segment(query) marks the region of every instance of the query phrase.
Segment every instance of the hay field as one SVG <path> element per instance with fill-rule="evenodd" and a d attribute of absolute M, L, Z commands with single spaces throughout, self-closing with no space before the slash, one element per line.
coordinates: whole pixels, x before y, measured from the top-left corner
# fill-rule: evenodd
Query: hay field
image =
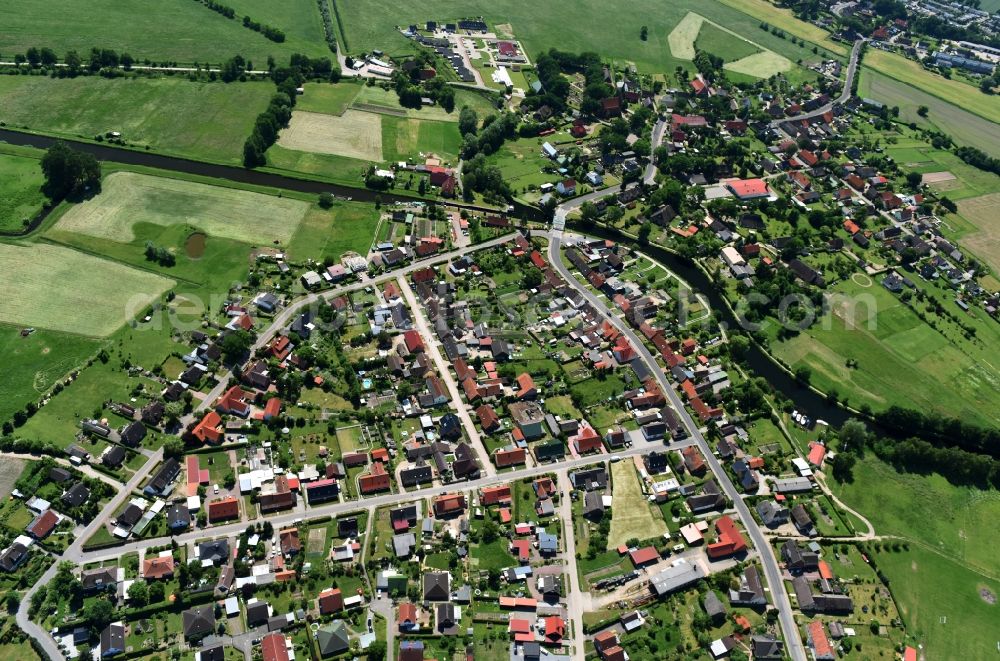
<path fill-rule="evenodd" d="M 658 510 L 651 508 L 641 490 L 634 463 L 629 460 L 611 464 L 611 475 L 614 488 L 613 495 L 611 524 L 607 548 L 612 550 L 632 538 L 645 540 L 660 536 L 667 531 L 667 526 Z"/>
<path fill-rule="evenodd" d="M 333 115 L 342 115 L 355 99 L 364 86 L 350 82 L 341 82 L 337 84 L 321 83 L 305 83 L 304 88 L 304 94 L 298 97 L 296 104 L 296 109 L 303 111 L 322 113 Z"/>
<path fill-rule="evenodd" d="M 339 116 L 308 112 L 294 111 L 288 128 L 281 131 L 277 144 L 287 149 L 336 155 L 379 162 L 383 160 L 381 125 L 381 117 L 377 114 L 349 109 Z"/>
<path fill-rule="evenodd" d="M 1000 225 L 997 221 L 998 215 L 997 211 L 1000 207 L 1000 193 L 993 193 L 986 195 L 962 200 L 957 203 L 959 214 L 977 229 L 962 237 L 961 243 L 986 262 L 996 272 L 1000 272 Z"/>
<path fill-rule="evenodd" d="M 726 70 L 761 78 L 767 78 L 773 75 L 791 70 L 793 66 L 791 60 L 774 52 L 766 50 L 733 62 L 727 62 L 722 66 Z"/>
<path fill-rule="evenodd" d="M 775 74 L 788 71 L 794 66 L 791 60 L 770 50 L 732 30 L 693 12 L 688 12 L 669 35 L 668 40 L 672 54 L 677 59 L 692 60 L 696 54 L 696 45 L 725 59 L 724 69 L 759 78 L 767 78 Z"/>
<path fill-rule="evenodd" d="M 692 12 L 688 12 L 668 35 L 668 41 L 671 52 L 675 58 L 689 60 L 693 60 L 696 54 L 695 49 L 695 43 L 705 20 L 701 15 Z"/>
<path fill-rule="evenodd" d="M 0 291 L 4 291 L 4 305 L 0 306 L 0 322 L 58 330 L 99 337 L 106 336 L 137 315 L 151 302 L 174 285 L 174 280 L 62 247 L 40 244 L 25 246 L 0 244 Z"/>
<path fill-rule="evenodd" d="M 141 222 L 164 226 L 184 224 L 197 228 L 210 235 L 255 244 L 270 243 L 276 240 L 285 243 L 291 239 L 309 206 L 306 202 L 240 190 L 128 172 L 115 172 L 105 178 L 101 194 L 70 209 L 55 225 L 53 229 L 126 243 L 135 239 L 134 225 Z"/>

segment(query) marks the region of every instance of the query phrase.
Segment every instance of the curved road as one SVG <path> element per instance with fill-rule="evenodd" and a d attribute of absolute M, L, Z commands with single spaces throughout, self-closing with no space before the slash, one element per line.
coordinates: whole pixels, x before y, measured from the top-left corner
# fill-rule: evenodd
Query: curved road
<path fill-rule="evenodd" d="M 694 439 L 710 467 L 717 481 L 734 506 L 761 558 L 764 570 L 774 603 L 779 612 L 779 618 L 786 647 L 793 661 L 808 661 L 773 549 L 766 539 L 739 493 L 681 401 L 678 395 L 666 378 L 663 371 L 644 343 L 627 324 L 622 323 L 604 304 L 599 298 L 584 287 L 566 267 L 562 260 L 560 251 L 562 232 L 551 231 L 549 241 L 549 261 L 567 283 L 579 292 L 597 313 L 616 327 L 627 337 L 650 371 L 680 417 L 690 436 Z"/>
<path fill-rule="evenodd" d="M 863 38 L 856 40 L 851 52 L 844 88 L 840 96 L 836 99 L 815 110 L 790 117 L 772 121 L 771 125 L 775 128 L 784 123 L 811 119 L 821 115 L 830 110 L 835 106 L 846 102 L 850 97 L 860 55 L 860 49 L 866 40 Z"/>

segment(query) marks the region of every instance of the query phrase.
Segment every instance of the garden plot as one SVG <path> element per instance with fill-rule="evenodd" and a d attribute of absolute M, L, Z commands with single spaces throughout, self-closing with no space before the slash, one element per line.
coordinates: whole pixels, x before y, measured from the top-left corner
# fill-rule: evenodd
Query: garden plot
<path fill-rule="evenodd" d="M 164 226 L 187 224 L 214 236 L 258 244 L 289 241 L 309 208 L 306 202 L 246 191 L 127 172 L 115 172 L 105 178 L 101 194 L 70 209 L 56 224 L 55 229 L 120 242 L 130 242 L 136 238 L 132 227 L 140 222 Z"/>
<path fill-rule="evenodd" d="M 69 249 L 50 245 L 35 245 L 24 247 L 0 243 L 0 291 L 4 291 L 4 305 L 0 306 L 0 321 L 25 326 L 36 326 L 91 336 L 106 336 L 134 317 L 160 295 L 175 284 L 173 280 Z"/>
<path fill-rule="evenodd" d="M 611 464 L 611 473 L 614 489 L 613 493 L 611 526 L 607 544 L 608 550 L 613 549 L 633 538 L 645 540 L 660 536 L 667 531 L 667 526 L 657 509 L 655 514 L 642 492 L 633 462 L 628 461 Z"/>
<path fill-rule="evenodd" d="M 383 161 L 381 126 L 381 119 L 378 114 L 349 109 L 341 116 L 299 111 L 294 111 L 288 128 L 282 130 L 278 140 L 280 146 L 293 150 L 337 155 L 377 162 Z"/>

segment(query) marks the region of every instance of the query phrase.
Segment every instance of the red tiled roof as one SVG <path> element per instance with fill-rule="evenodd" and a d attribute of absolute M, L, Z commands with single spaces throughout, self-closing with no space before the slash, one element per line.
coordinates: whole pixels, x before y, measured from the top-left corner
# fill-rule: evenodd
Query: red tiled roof
<path fill-rule="evenodd" d="M 173 574 L 174 570 L 174 560 L 172 556 L 155 557 L 144 559 L 142 575 L 144 579 L 159 579 Z"/>
<path fill-rule="evenodd" d="M 261 642 L 262 657 L 264 661 L 289 661 L 284 634 L 277 632 L 265 636 Z"/>
<path fill-rule="evenodd" d="M 39 539 L 43 539 L 51 533 L 58 521 L 58 517 L 51 509 L 47 509 L 35 518 L 27 528 L 28 532 Z"/>
<path fill-rule="evenodd" d="M 833 651 L 825 632 L 824 626 L 822 621 L 814 621 L 808 624 L 809 637 L 816 657 L 832 658 Z"/>
<path fill-rule="evenodd" d="M 815 466 L 820 466 L 822 465 L 826 455 L 826 447 L 822 444 L 814 442 L 810 444 L 810 450 L 808 456 L 808 461 Z"/>
<path fill-rule="evenodd" d="M 764 196 L 768 194 L 768 189 L 767 184 L 763 179 L 756 178 L 754 179 L 738 180 L 730 181 L 727 185 L 734 194 L 742 198 Z"/>
<path fill-rule="evenodd" d="M 192 432 L 194 437 L 203 442 L 209 442 L 214 443 L 219 442 L 222 438 L 222 432 L 221 428 L 222 420 L 220 416 L 214 411 L 210 411 L 204 417 L 196 426 Z"/>
<path fill-rule="evenodd" d="M 640 567 L 646 564 L 654 561 L 659 558 L 659 554 L 653 546 L 648 546 L 643 548 L 630 552 L 630 556 L 631 560 L 636 567 Z"/>
<path fill-rule="evenodd" d="M 718 535 L 718 541 L 708 546 L 706 550 L 709 557 L 712 558 L 722 557 L 738 553 L 746 549 L 746 543 L 741 533 L 731 518 L 725 515 L 716 520 L 715 525 Z"/>

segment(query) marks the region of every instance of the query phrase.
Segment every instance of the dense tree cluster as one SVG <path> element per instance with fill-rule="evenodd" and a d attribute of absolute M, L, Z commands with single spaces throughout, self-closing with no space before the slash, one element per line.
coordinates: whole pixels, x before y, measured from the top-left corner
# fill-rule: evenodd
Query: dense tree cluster
<path fill-rule="evenodd" d="M 968 164 L 985 171 L 1000 175 L 1000 159 L 991 157 L 977 148 L 966 146 L 956 148 L 955 154 Z"/>
<path fill-rule="evenodd" d="M 537 75 L 542 86 L 540 92 L 530 92 L 524 100 L 523 106 L 530 109 L 537 109 L 546 104 L 557 112 L 565 111 L 570 90 L 570 83 L 563 73 L 583 73 L 587 86 L 597 83 L 604 83 L 603 67 L 599 56 L 594 51 L 577 54 L 552 49 L 536 57 L 535 63 Z M 583 112 L 588 112 L 586 108 L 581 108 Z"/>
<path fill-rule="evenodd" d="M 467 133 L 464 138 L 461 153 L 463 159 L 469 159 L 478 154 L 488 155 L 495 153 L 503 144 L 507 140 L 517 136 L 518 117 L 512 113 L 503 113 L 499 115 L 492 115 L 483 120 L 483 127 L 476 133 Z"/>
<path fill-rule="evenodd" d="M 146 241 L 144 254 L 147 261 L 155 262 L 161 266 L 168 267 L 174 266 L 176 262 L 175 256 L 168 248 L 157 246 L 151 241 Z"/>
<path fill-rule="evenodd" d="M 512 195 L 508 184 L 504 181 L 501 170 L 496 166 L 488 164 L 483 154 L 478 154 L 464 162 L 462 174 L 463 178 L 463 192 L 467 200 L 471 201 L 473 191 L 483 195 L 488 202 L 504 202 Z"/>
<path fill-rule="evenodd" d="M 875 415 L 876 423 L 901 435 L 914 435 L 939 444 L 954 444 L 961 448 L 971 452 L 984 453 L 1000 459 L 1000 429 L 982 427 L 954 418 L 944 418 L 911 409 L 893 406 Z"/>
<path fill-rule="evenodd" d="M 93 155 L 73 149 L 64 142 L 57 142 L 47 150 L 41 161 L 41 165 L 45 180 L 43 190 L 48 197 L 54 200 L 71 199 L 78 199 L 99 193 L 101 186 L 101 167 Z"/>

